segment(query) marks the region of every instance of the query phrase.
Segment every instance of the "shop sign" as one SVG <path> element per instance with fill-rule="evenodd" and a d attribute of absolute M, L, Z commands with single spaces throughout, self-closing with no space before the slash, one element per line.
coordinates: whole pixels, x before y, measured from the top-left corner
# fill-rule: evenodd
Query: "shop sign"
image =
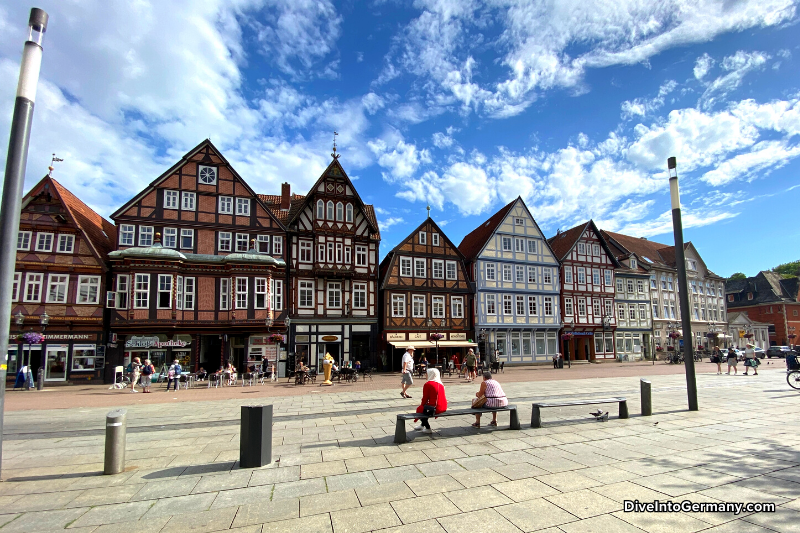
<path fill-rule="evenodd" d="M 108 347 L 113 349 L 116 348 L 117 348 L 117 343 L 108 343 Z"/>
<path fill-rule="evenodd" d="M 405 333 L 387 333 L 387 341 L 403 341 L 407 338 Z"/>
<path fill-rule="evenodd" d="M 572 335 L 577 336 L 593 336 L 594 334 L 594 332 L 571 332 Z"/>
<path fill-rule="evenodd" d="M 457 341 L 463 341 L 467 340 L 466 333 L 451 333 L 449 334 L 450 340 Z"/>
<path fill-rule="evenodd" d="M 427 333 L 409 333 L 409 340 L 412 341 L 426 341 L 427 339 Z"/>
<path fill-rule="evenodd" d="M 295 338 L 295 342 L 298 343 L 305 343 L 309 342 L 309 335 L 296 335 Z"/>
<path fill-rule="evenodd" d="M 96 337 L 96 335 L 90 334 L 48 334 L 43 336 L 43 340 L 47 341 L 54 340 L 94 340 Z"/>
<path fill-rule="evenodd" d="M 342 339 L 340 335 L 325 335 L 320 337 L 320 340 L 324 342 L 338 342 Z"/>
<path fill-rule="evenodd" d="M 138 348 L 142 349 L 151 348 L 160 348 L 175 347 L 182 348 L 191 343 L 181 340 L 172 339 L 174 340 L 161 341 L 158 336 L 133 336 L 125 342 L 125 348 Z"/>

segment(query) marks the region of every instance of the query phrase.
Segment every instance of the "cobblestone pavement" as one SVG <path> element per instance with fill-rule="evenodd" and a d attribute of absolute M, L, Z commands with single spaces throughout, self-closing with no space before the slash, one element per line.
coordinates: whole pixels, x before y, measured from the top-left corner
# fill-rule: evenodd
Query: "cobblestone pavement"
<path fill-rule="evenodd" d="M 784 371 L 762 367 L 759 377 L 698 374 L 700 412 L 687 412 L 684 375 L 653 375 L 653 417 L 639 417 L 638 377 L 504 383 L 507 394 L 520 409 L 521 431 L 507 430 L 508 414 L 500 414 L 497 430 L 471 428 L 468 416 L 433 420 L 433 436 L 408 431 L 414 441 L 400 445 L 392 444 L 396 413 L 410 412 L 420 399 L 421 387 L 412 388 L 413 400 L 402 399 L 397 390 L 339 391 L 269 399 L 275 410 L 272 466 L 254 469 L 238 468 L 239 410 L 250 398 L 128 406 L 127 472 L 116 476 L 102 476 L 104 408 L 21 411 L 7 413 L 0 501 L 0 533 L 51 531 L 127 533 L 235 530 L 239 532 L 320 531 L 340 533 L 383 532 L 542 531 L 549 533 L 618 532 L 800 532 L 800 437 L 796 413 L 800 408 L 800 395 L 786 384 Z M 627 513 L 622 511 L 624 499 L 706 502 L 772 502 L 778 505 L 776 513 Z M 593 397 L 625 394 L 632 418 L 620 421 L 612 404 L 611 419 L 603 424 L 590 419 L 591 406 L 542 410 L 544 428 L 530 429 L 530 403 L 538 399 Z M 466 407 L 477 387 L 474 383 L 447 386 L 450 409 Z"/>

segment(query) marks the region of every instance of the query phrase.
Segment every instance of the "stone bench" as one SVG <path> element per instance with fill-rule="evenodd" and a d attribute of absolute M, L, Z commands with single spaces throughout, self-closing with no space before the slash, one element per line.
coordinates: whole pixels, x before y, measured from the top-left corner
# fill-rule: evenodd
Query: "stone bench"
<path fill-rule="evenodd" d="M 575 400 L 553 401 L 536 403 L 532 403 L 531 428 L 542 428 L 541 417 L 541 408 L 575 406 L 614 403 L 619 403 L 619 419 L 628 419 L 627 399 L 623 397 L 613 397 L 611 398 L 585 399 Z"/>

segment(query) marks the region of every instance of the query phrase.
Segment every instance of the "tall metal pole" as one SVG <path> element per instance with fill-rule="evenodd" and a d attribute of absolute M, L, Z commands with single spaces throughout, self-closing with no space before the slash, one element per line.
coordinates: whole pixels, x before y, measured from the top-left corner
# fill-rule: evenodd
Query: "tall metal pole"
<path fill-rule="evenodd" d="M 4 186 L 0 208 L 0 250 L 4 251 L 0 256 L 0 330 L 0 475 L 2 471 L 2 453 L 4 401 L 8 356 L 8 343 L 10 330 L 12 289 L 16 258 L 16 245 L 18 236 L 21 204 L 34 105 L 43 51 L 42 39 L 47 26 L 49 15 L 44 11 L 34 7 L 29 14 L 29 36 L 24 45 L 10 135 L 4 180 Z"/>
<path fill-rule="evenodd" d="M 670 190 L 675 246 L 675 258 L 678 270 L 679 296 L 684 342 L 684 357 L 687 385 L 688 404 L 690 412 L 699 410 L 697 395 L 697 389 L 692 345 L 691 318 L 690 313 L 688 283 L 686 275 L 686 268 L 679 191 L 675 157 L 669 157 L 668 162 Z"/>

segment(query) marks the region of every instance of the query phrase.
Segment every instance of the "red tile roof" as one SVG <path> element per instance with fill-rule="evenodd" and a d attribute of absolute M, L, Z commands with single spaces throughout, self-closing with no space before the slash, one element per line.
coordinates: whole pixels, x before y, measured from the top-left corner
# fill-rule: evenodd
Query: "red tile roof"
<path fill-rule="evenodd" d="M 641 259 L 651 262 L 674 268 L 675 267 L 674 250 L 674 246 L 670 246 L 643 238 L 639 238 L 603 230 L 603 232 L 606 237 L 611 239 L 628 251 L 634 253 Z"/>
<path fill-rule="evenodd" d="M 98 214 L 53 178 L 49 176 L 45 178 L 51 182 L 60 199 L 79 229 L 83 232 L 90 244 L 95 250 L 100 259 L 106 262 L 108 253 L 113 250 L 116 240 L 116 227 L 110 222 Z"/>
<path fill-rule="evenodd" d="M 548 239 L 548 241 L 558 261 L 562 261 L 571 250 L 583 234 L 589 222 L 586 222 L 560 233 L 555 236 Z"/>
<path fill-rule="evenodd" d="M 258 198 L 269 208 L 272 213 L 281 223 L 285 225 L 288 223 L 292 209 L 302 204 L 305 195 L 292 194 L 290 200 L 290 210 L 282 210 L 280 207 L 282 196 L 280 195 L 273 195 L 257 194 Z"/>
<path fill-rule="evenodd" d="M 468 262 L 474 260 L 499 225 L 505 218 L 517 199 L 516 198 L 497 212 L 485 222 L 464 237 L 458 247 L 459 250 Z"/>

